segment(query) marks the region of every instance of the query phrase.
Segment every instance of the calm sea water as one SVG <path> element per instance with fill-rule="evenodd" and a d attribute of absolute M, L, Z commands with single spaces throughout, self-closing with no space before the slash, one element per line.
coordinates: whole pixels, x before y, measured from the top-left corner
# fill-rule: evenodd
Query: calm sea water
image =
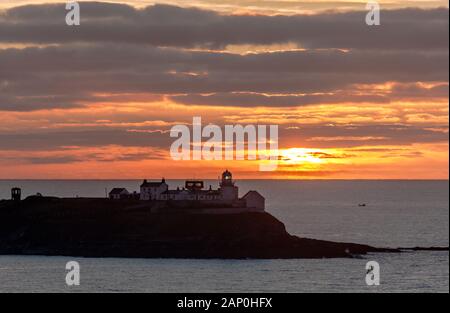
<path fill-rule="evenodd" d="M 241 261 L 225 260 L 166 260 L 90 259 L 51 257 L 0 256 L 0 292 L 56 292 L 60 291 L 133 292 L 309 292 L 317 291 L 364 292 L 449 292 L 449 252 L 413 252 L 401 254 L 372 254 L 361 259 L 309 260 L 245 260 Z M 449 246 L 449 181 L 238 181 L 242 194 L 251 189 L 260 191 L 267 199 L 267 210 L 285 223 L 289 232 L 300 236 L 328 240 L 364 243 L 384 247 Z M 37 193 L 66 197 L 83 196 L 92 197 L 105 195 L 105 188 L 124 187 L 131 191 L 138 189 L 140 181 L 0 181 L 0 198 L 9 198 L 9 189 L 14 186 L 22 187 L 25 196 Z M 79 261 L 82 268 L 82 282 L 80 287 L 68 288 L 65 284 L 65 263 L 71 259 Z M 365 264 L 370 260 L 378 261 L 381 267 L 381 287 L 368 287 L 365 283 Z M 182 181 L 168 181 L 171 187 L 182 185 Z M 358 207 L 359 203 L 366 203 L 367 207 Z M 214 180 L 207 184 L 218 185 Z"/>

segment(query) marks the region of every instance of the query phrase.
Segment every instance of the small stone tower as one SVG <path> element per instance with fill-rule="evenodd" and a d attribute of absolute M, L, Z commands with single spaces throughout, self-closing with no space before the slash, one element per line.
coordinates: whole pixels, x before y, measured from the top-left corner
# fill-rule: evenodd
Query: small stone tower
<path fill-rule="evenodd" d="M 11 189 L 11 199 L 14 201 L 21 201 L 21 189 L 16 187 Z"/>

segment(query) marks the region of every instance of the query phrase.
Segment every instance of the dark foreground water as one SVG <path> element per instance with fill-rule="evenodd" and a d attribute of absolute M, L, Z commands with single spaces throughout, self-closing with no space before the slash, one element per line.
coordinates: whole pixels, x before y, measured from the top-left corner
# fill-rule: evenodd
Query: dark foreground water
<path fill-rule="evenodd" d="M 449 292 L 449 252 L 413 252 L 402 254 L 373 254 L 360 259 L 312 260 L 257 260 L 167 260 L 91 259 L 47 257 L 0 256 L 0 292 L 13 292 L 28 291 L 32 292 L 85 291 L 108 292 L 269 292 L 351 292 L 403 292 Z M 433 246 L 449 246 L 449 181 L 240 181 L 241 194 L 251 189 L 258 190 L 267 197 L 267 210 L 286 224 L 289 232 L 298 236 L 338 241 L 348 241 L 386 247 Z M 0 198 L 9 198 L 9 188 L 16 186 L 22 187 L 26 195 L 40 192 L 45 195 L 68 196 L 104 196 L 105 188 L 120 187 L 137 190 L 140 181 L 0 181 Z M 82 277 L 81 287 L 70 288 L 65 285 L 65 263 L 71 260 L 80 261 Z M 366 262 L 374 260 L 381 265 L 381 287 L 368 287 L 365 282 Z M 182 185 L 181 181 L 168 181 L 171 186 Z M 367 207 L 358 207 L 359 203 L 366 203 Z"/>

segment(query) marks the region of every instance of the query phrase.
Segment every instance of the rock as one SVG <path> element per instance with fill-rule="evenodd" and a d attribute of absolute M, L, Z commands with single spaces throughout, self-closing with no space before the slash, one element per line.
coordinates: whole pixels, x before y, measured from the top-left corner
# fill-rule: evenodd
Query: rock
<path fill-rule="evenodd" d="M 0 204 L 0 254 L 40 255 L 95 257 L 156 258 L 196 258 L 245 259 L 332 258 L 350 257 L 371 252 L 399 252 L 394 249 L 380 249 L 364 245 L 348 243 L 340 243 L 301 238 L 288 234 L 283 223 L 267 213 L 249 213 L 214 215 L 196 214 L 196 210 L 183 212 L 151 213 L 154 203 L 135 200 L 117 202 L 104 199 L 63 199 L 42 197 L 29 199 L 16 203 L 6 201 Z"/>

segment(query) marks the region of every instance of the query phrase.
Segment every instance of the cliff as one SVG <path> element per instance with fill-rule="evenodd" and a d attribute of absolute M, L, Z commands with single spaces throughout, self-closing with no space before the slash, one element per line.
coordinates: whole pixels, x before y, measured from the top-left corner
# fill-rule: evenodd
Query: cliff
<path fill-rule="evenodd" d="M 98 257 L 161 258 L 214 258 L 231 259 L 254 258 L 262 259 L 283 258 L 327 258 L 348 257 L 374 252 L 392 252 L 397 250 L 375 248 L 370 246 L 347 243 L 339 243 L 300 238 L 288 234 L 283 224 L 268 213 L 250 213 L 215 215 L 190 214 L 177 212 L 165 213 L 150 213 L 156 204 L 134 201 L 112 201 L 105 199 L 74 199 L 40 198 L 34 197 L 20 202 L 0 201 L 0 254 L 44 255 Z"/>

